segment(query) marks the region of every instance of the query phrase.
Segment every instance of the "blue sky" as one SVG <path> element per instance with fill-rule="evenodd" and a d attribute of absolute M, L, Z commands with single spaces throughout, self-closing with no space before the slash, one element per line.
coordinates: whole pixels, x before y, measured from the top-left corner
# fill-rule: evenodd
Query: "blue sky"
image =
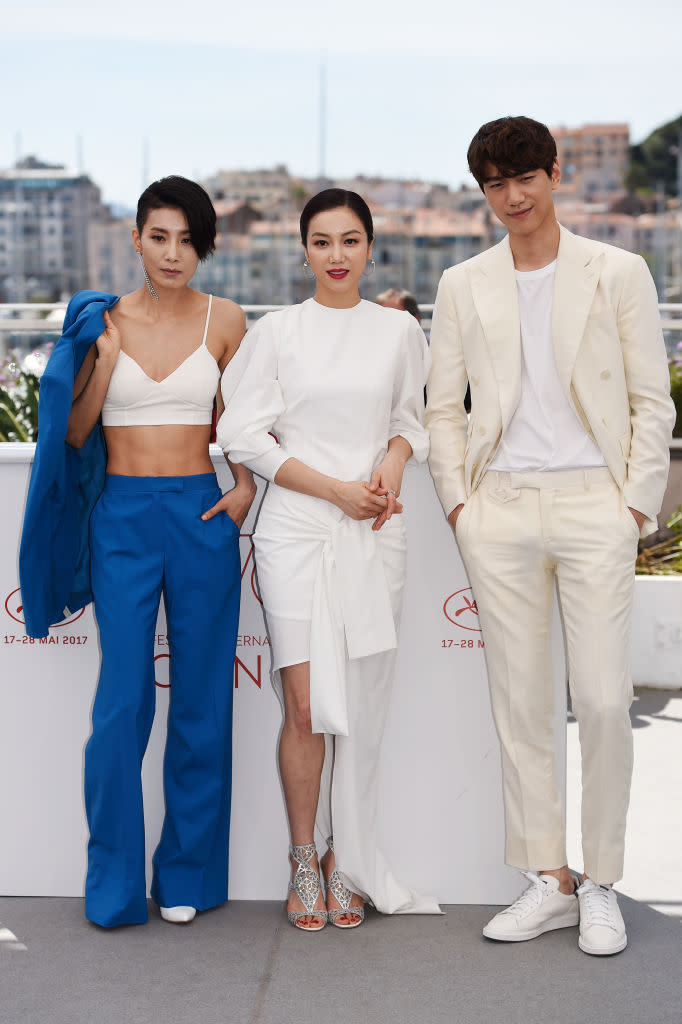
<path fill-rule="evenodd" d="M 146 139 L 150 179 L 175 172 L 201 178 L 220 167 L 263 167 L 285 162 L 293 173 L 315 175 L 319 167 L 319 86 L 321 61 L 327 64 L 326 170 L 331 177 L 362 173 L 470 183 L 465 158 L 468 141 L 482 122 L 506 113 L 525 113 L 551 124 L 577 125 L 597 121 L 629 121 L 634 142 L 682 111 L 682 6 L 675 0 L 622 0 L 617 4 L 576 0 L 562 9 L 546 0 L 465 4 L 452 0 L 419 0 L 411 17 L 387 0 L 282 3 L 266 0 L 239 8 L 224 0 L 168 0 L 164 4 L 119 0 L 115 17 L 87 2 L 50 6 L 27 0 L 9 7 L 3 0 L 3 58 L 0 64 L 0 88 L 3 99 L 0 168 L 12 165 L 18 151 L 76 167 L 80 137 L 85 170 L 101 185 L 105 199 L 133 205 L 141 189 Z"/>

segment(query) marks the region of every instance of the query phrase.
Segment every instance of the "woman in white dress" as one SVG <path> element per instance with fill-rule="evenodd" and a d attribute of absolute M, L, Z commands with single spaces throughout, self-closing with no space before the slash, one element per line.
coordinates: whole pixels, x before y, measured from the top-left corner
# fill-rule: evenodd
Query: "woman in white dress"
<path fill-rule="evenodd" d="M 218 440 L 233 462 L 242 463 L 270 481 L 254 536 L 259 583 L 271 641 L 275 684 L 281 687 L 285 716 L 279 747 L 279 762 L 291 834 L 292 879 L 287 907 L 291 923 L 306 930 L 320 930 L 328 920 L 339 927 L 355 927 L 363 921 L 365 900 L 384 913 L 439 913 L 435 900 L 422 898 L 396 880 L 377 848 L 377 780 L 380 744 L 390 697 L 406 559 L 406 542 L 399 498 L 404 467 L 410 457 L 422 462 L 428 453 L 428 436 L 422 425 L 423 389 L 429 356 L 425 338 L 416 320 L 406 312 L 383 308 L 360 298 L 359 281 L 372 255 L 373 227 L 370 211 L 360 195 L 330 188 L 311 199 L 301 215 L 301 236 L 307 263 L 316 281 L 315 298 L 263 317 L 250 331 L 242 348 L 240 380 L 236 367 L 222 382 L 226 408 L 218 427 Z M 321 861 L 328 895 L 323 899 L 314 835 L 315 823 L 329 845 Z"/>

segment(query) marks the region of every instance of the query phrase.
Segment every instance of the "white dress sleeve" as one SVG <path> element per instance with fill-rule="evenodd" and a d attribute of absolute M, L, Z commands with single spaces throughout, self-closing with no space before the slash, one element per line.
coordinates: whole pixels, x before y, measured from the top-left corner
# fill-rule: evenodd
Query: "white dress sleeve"
<path fill-rule="evenodd" d="M 418 463 L 426 461 L 429 450 L 429 434 L 423 425 L 424 407 L 424 388 L 430 364 L 430 355 L 425 335 L 416 319 L 408 313 L 408 325 L 403 340 L 402 365 L 394 383 L 389 438 L 400 435 L 411 445 L 414 459 Z"/>
<path fill-rule="evenodd" d="M 270 314 L 266 314 L 249 331 L 237 352 L 226 368 L 221 383 L 225 409 L 217 425 L 217 441 L 233 463 L 242 463 L 259 475 L 272 481 L 280 467 L 290 457 L 271 432 L 274 425 L 284 409 L 284 402 L 277 375 L 278 351 L 276 327 Z"/>

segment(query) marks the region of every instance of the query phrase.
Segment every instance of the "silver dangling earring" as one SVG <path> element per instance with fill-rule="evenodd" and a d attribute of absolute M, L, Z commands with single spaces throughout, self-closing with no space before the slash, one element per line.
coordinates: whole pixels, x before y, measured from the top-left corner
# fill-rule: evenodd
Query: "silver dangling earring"
<path fill-rule="evenodd" d="M 147 288 L 153 300 L 158 302 L 159 298 L 154 288 L 144 263 L 142 252 L 137 249 L 137 253 L 142 267 Z"/>
<path fill-rule="evenodd" d="M 313 279 L 314 275 L 307 259 L 305 259 L 303 263 L 303 268 L 305 277 L 309 279 Z"/>
<path fill-rule="evenodd" d="M 363 272 L 363 276 L 369 278 L 374 274 L 376 267 L 375 260 L 371 259 L 368 265 Z"/>

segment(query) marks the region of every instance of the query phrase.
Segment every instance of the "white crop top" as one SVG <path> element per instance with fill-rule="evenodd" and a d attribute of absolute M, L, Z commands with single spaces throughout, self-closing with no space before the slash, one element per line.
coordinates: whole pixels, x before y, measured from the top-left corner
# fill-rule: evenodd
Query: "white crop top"
<path fill-rule="evenodd" d="M 206 341 L 212 305 L 212 296 L 210 294 L 202 342 L 175 370 L 160 381 L 150 378 L 133 358 L 121 349 L 111 376 L 101 415 L 103 426 L 163 425 L 172 424 L 204 425 L 212 422 L 213 403 L 220 379 L 220 371 L 217 363 L 206 346 Z"/>

